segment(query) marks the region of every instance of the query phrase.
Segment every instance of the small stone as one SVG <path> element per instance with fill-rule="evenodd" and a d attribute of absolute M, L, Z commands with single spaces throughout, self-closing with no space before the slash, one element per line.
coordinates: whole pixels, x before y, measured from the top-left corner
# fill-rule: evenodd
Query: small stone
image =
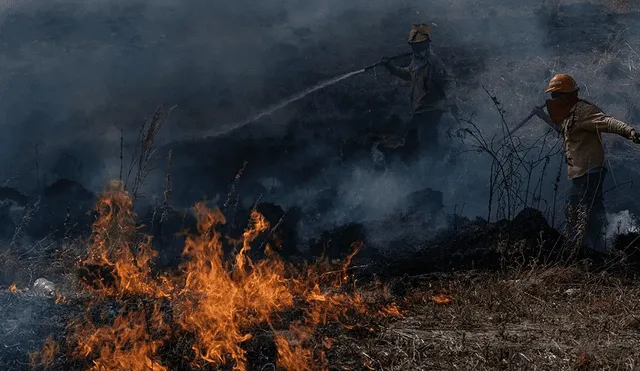
<path fill-rule="evenodd" d="M 54 283 L 44 278 L 38 278 L 33 285 L 33 289 L 36 294 L 44 296 L 50 298 L 56 297 L 56 288 Z"/>

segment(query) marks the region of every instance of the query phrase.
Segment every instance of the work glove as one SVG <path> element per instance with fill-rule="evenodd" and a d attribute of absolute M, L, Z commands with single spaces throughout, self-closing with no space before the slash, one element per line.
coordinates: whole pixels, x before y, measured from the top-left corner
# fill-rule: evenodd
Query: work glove
<path fill-rule="evenodd" d="M 631 136 L 632 141 L 637 144 L 640 144 L 640 133 L 634 131 Z"/>

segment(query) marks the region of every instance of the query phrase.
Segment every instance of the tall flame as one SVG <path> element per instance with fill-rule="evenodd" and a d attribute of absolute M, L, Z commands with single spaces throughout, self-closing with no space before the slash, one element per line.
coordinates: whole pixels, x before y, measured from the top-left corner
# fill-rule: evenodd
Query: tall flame
<path fill-rule="evenodd" d="M 150 262 L 158 253 L 151 248 L 151 237 L 147 236 L 138 241 L 136 234 L 138 229 L 132 201 L 128 194 L 124 189 L 123 183 L 118 181 L 112 181 L 105 189 L 99 198 L 94 210 L 98 216 L 92 227 L 93 231 L 88 250 L 88 256 L 84 263 L 109 268 L 115 281 L 115 285 L 109 286 L 100 281 L 100 290 L 106 295 L 142 294 L 159 297 L 168 297 L 168 288 L 151 278 L 151 271 Z M 162 283 L 166 285 L 167 281 L 162 279 Z"/>
<path fill-rule="evenodd" d="M 93 366 L 88 369 L 92 371 L 123 370 L 150 370 L 167 371 L 168 369 L 160 364 L 156 359 L 156 352 L 163 343 L 164 339 L 151 336 L 157 332 L 162 333 L 165 326 L 161 312 L 156 305 L 151 311 L 151 317 L 147 319 L 145 311 L 132 311 L 119 314 L 110 326 L 97 326 L 89 322 L 76 325 L 74 339 L 77 343 L 74 356 L 81 358 L 93 357 Z M 139 303 L 140 308 L 145 306 Z"/>
<path fill-rule="evenodd" d="M 161 353 L 161 348 L 175 337 L 189 334 L 193 367 L 227 365 L 238 371 L 244 371 L 248 368 L 246 344 L 257 327 L 272 329 L 279 369 L 306 370 L 325 368 L 324 350 L 312 351 L 312 345 L 317 327 L 332 322 L 345 323 L 351 313 L 366 313 L 366 305 L 354 286 L 349 286 L 348 265 L 363 245 L 358 242 L 342 267 L 334 268 L 326 261 L 298 268 L 286 263 L 266 244 L 265 259 L 253 261 L 249 255 L 258 237 L 270 228 L 268 221 L 257 211 L 251 211 L 249 224 L 238 243 L 239 251 L 233 256 L 225 257 L 223 250 L 225 239 L 216 228 L 225 223 L 225 216 L 218 210 L 210 210 L 201 202 L 192 209 L 198 221 L 196 234 L 187 236 L 183 252 L 184 260 L 175 276 L 153 276 L 150 263 L 157 254 L 151 247 L 151 237 L 139 238 L 132 201 L 120 182 L 113 182 L 105 189 L 95 207 L 97 214 L 85 264 L 108 269 L 113 278 L 111 282 L 104 281 L 97 287 L 86 287 L 94 294 L 93 313 L 70 324 L 68 338 L 75 357 L 92 361 L 88 369 L 93 371 L 138 370 L 168 370 Z M 301 316 L 287 327 L 280 314 L 295 309 Z M 116 314 L 106 308 L 114 303 L 119 309 Z M 331 339 L 323 339 L 324 348 L 331 348 Z M 99 320 L 94 317 L 96 308 L 100 313 Z"/>
<path fill-rule="evenodd" d="M 224 223 L 224 216 L 218 211 L 209 210 L 199 203 L 195 209 L 199 222 L 197 235 L 187 237 L 184 253 L 187 260 L 183 267 L 186 277 L 184 288 L 180 294 L 177 306 L 181 308 L 178 321 L 183 329 L 196 334 L 196 341 L 193 347 L 197 358 L 212 363 L 224 363 L 230 359 L 235 362 L 234 370 L 242 370 L 246 368 L 245 351 L 240 345 L 252 337 L 247 331 L 250 327 L 264 322 L 269 323 L 270 314 L 292 306 L 293 298 L 285 278 L 285 264 L 273 253 L 268 259 L 254 264 L 247 254 L 255 238 L 269 227 L 268 223 L 261 214 L 255 211 L 251 212 L 251 224 L 243 233 L 242 247 L 236 256 L 234 265 L 230 267 L 223 261 L 221 233 L 215 231 L 216 225 Z"/>

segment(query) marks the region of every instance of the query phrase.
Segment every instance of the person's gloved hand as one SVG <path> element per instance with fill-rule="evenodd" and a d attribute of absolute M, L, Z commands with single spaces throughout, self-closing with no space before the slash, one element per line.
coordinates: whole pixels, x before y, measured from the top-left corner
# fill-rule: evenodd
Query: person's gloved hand
<path fill-rule="evenodd" d="M 640 144 L 640 133 L 633 131 L 631 137 L 632 141 L 637 144 Z"/>

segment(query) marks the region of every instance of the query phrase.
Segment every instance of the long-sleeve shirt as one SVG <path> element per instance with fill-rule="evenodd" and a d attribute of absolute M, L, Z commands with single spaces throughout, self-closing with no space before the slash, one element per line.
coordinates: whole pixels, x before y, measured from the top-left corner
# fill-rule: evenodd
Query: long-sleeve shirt
<path fill-rule="evenodd" d="M 429 58 L 426 64 L 414 70 L 411 66 L 403 68 L 395 66 L 390 66 L 390 72 L 403 80 L 411 82 L 411 89 L 410 98 L 412 106 L 412 110 L 414 114 L 430 111 L 441 111 L 446 112 L 451 106 L 455 105 L 455 98 L 457 86 L 453 77 L 449 72 L 440 58 L 432 53 Z"/>
<path fill-rule="evenodd" d="M 588 102 L 581 100 L 570 110 L 569 116 L 563 122 L 561 126 L 564 139 L 564 146 L 568 170 L 568 177 L 572 179 L 585 175 L 592 169 L 604 167 L 605 156 L 601 133 L 614 133 L 630 139 L 635 128 L 625 123 L 606 115 L 596 106 Z"/>

